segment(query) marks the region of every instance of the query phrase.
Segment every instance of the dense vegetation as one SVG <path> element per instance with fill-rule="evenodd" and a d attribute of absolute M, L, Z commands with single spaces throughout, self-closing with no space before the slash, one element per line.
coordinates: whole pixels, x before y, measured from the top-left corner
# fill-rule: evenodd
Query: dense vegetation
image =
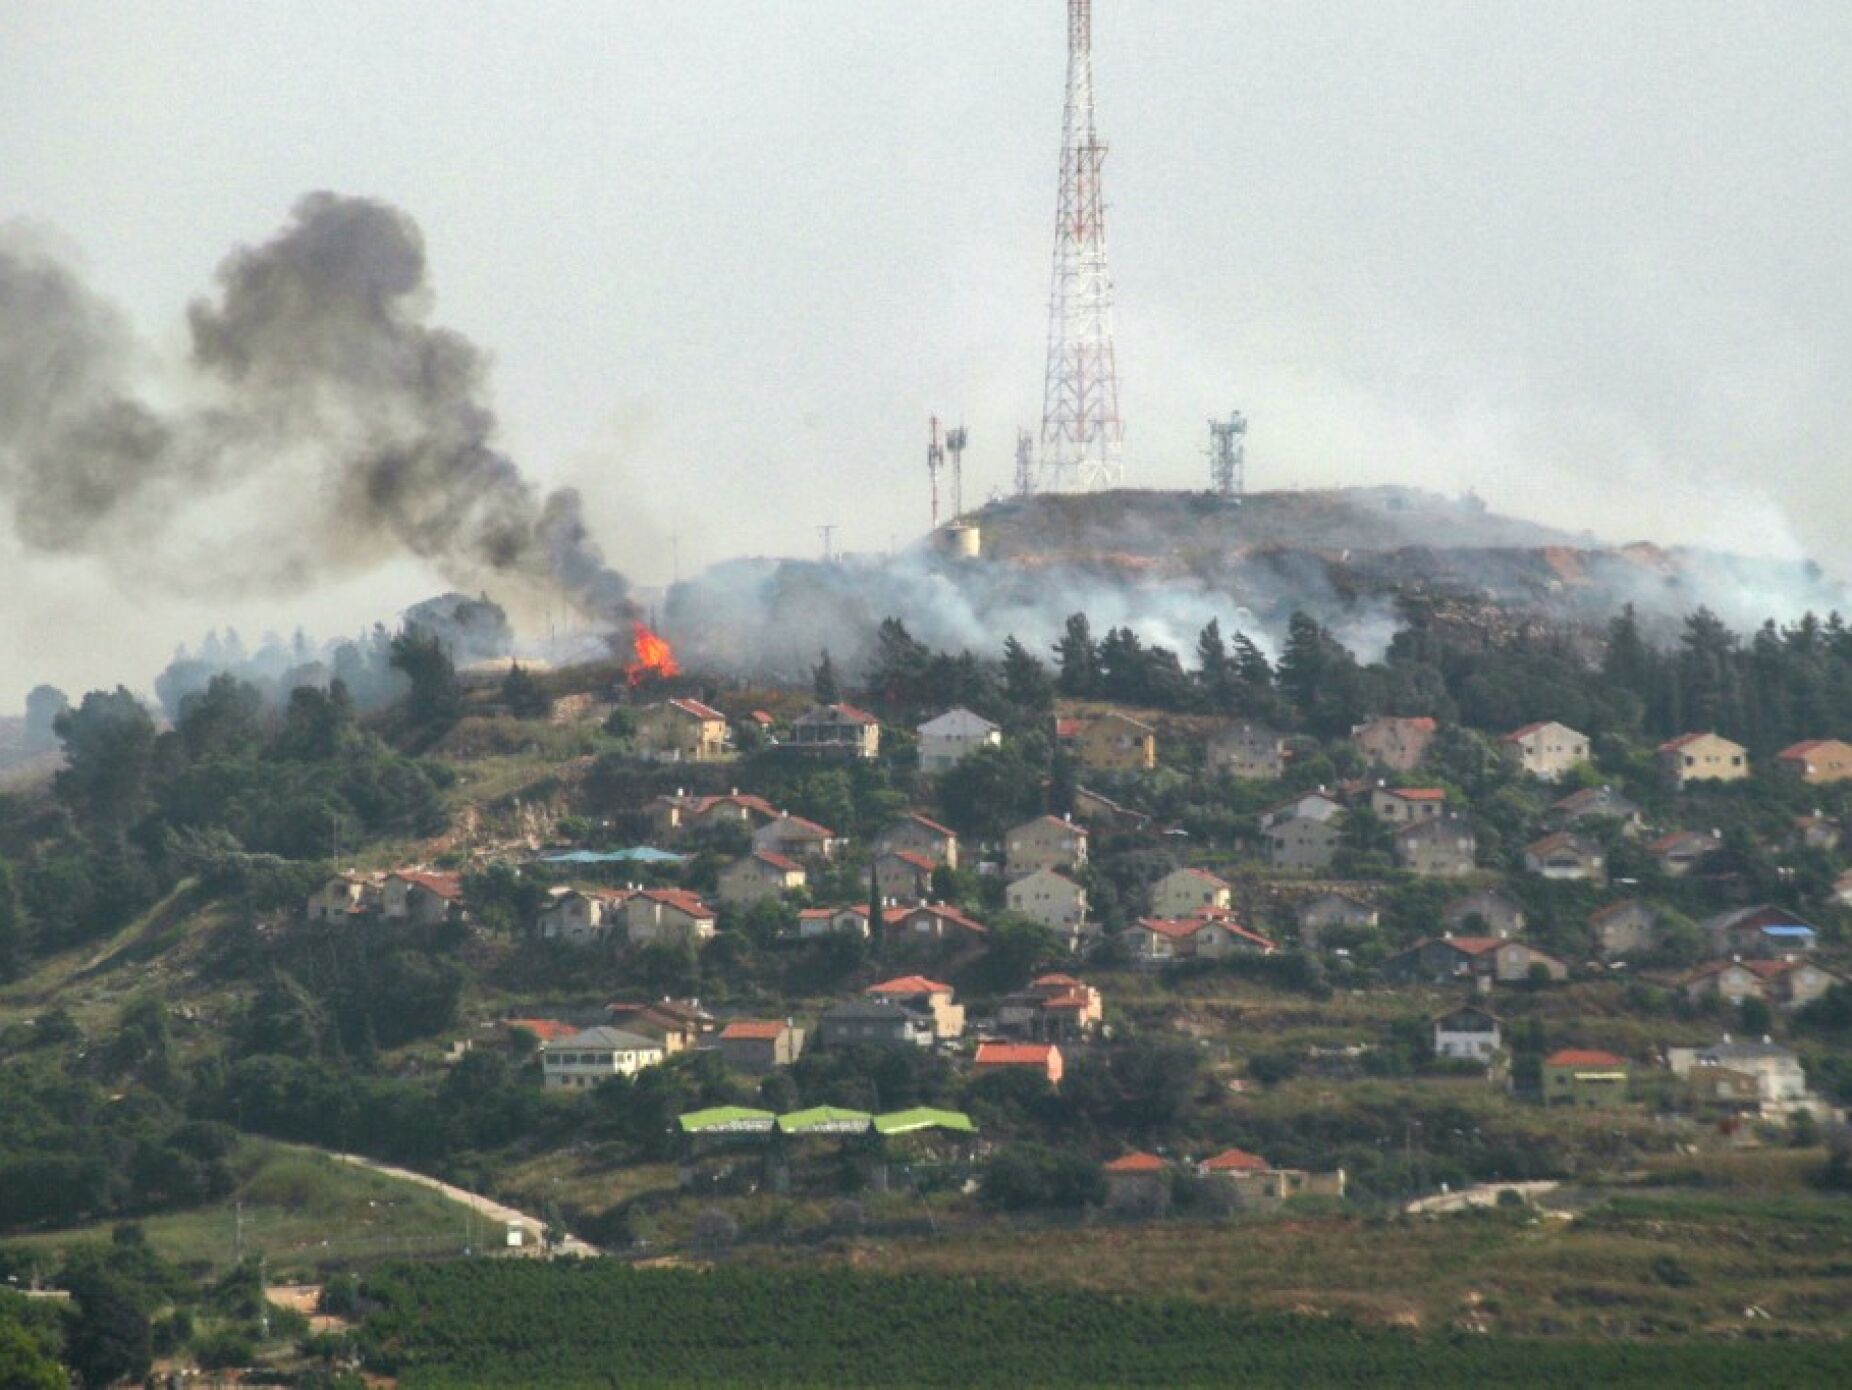
<path fill-rule="evenodd" d="M 1360 1383 L 1430 1387 L 1455 1384 L 1731 1386 L 1738 1383 L 1835 1384 L 1843 1377 L 1843 1353 L 1836 1344 L 1685 1345 L 1541 1343 L 1482 1338 L 1435 1340 L 1359 1330 L 1340 1323 L 1238 1313 L 1160 1296 L 1131 1299 L 967 1280 L 806 1272 L 635 1270 L 620 1265 L 502 1263 L 390 1268 L 367 1277 L 362 1296 L 375 1304 L 362 1333 L 369 1363 L 411 1387 L 664 1385 L 1306 1385 Z"/>

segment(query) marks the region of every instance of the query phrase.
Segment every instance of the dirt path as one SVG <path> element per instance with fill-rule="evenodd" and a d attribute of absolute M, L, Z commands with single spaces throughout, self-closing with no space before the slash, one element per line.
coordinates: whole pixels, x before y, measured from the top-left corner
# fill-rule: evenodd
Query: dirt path
<path fill-rule="evenodd" d="M 531 1215 L 421 1173 L 384 1164 L 359 1155 L 330 1151 L 327 1156 L 339 1161 L 432 1189 L 506 1227 L 521 1230 L 523 1243 L 519 1248 L 520 1253 L 537 1256 L 541 1253 L 544 1222 Z M 556 1255 L 594 1257 L 601 1254 L 600 1249 L 568 1234 L 553 1248 Z"/>

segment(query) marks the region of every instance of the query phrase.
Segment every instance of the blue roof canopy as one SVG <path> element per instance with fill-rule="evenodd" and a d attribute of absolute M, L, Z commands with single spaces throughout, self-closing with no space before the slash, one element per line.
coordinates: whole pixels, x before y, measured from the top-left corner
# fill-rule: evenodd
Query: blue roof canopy
<path fill-rule="evenodd" d="M 577 850 L 541 856 L 540 863 L 589 865 L 612 863 L 682 863 L 686 856 L 646 846 L 603 852 L 587 850 Z"/>

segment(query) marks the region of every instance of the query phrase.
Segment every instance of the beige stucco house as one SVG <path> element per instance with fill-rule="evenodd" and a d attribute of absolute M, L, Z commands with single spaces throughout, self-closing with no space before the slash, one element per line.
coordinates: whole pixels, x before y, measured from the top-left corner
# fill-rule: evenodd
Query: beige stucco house
<path fill-rule="evenodd" d="M 1502 737 L 1501 746 L 1505 754 L 1527 773 L 1544 780 L 1558 780 L 1578 764 L 1588 762 L 1591 756 L 1590 741 L 1587 736 L 1556 721 L 1543 721 L 1529 724 Z"/>

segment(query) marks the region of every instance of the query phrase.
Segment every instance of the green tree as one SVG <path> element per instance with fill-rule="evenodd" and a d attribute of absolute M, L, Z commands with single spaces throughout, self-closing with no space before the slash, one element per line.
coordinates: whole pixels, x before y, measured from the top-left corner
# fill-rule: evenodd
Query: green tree
<path fill-rule="evenodd" d="M 405 675 L 411 683 L 409 709 L 414 719 L 423 724 L 444 725 L 453 722 L 461 713 L 462 697 L 453 661 L 443 645 L 437 638 L 420 628 L 412 627 L 392 638 L 390 664 Z"/>
<path fill-rule="evenodd" d="M 54 721 L 54 728 L 64 747 L 66 765 L 55 778 L 56 792 L 82 824 L 95 833 L 118 838 L 145 812 L 156 733 L 149 713 L 124 686 L 112 692 L 87 692 L 79 706 L 61 712 Z"/>
<path fill-rule="evenodd" d="M 819 704 L 832 705 L 841 702 L 841 691 L 830 653 L 826 647 L 821 651 L 819 663 L 813 669 L 813 694 Z"/>
<path fill-rule="evenodd" d="M 69 1390 L 69 1377 L 48 1352 L 19 1322 L 0 1318 L 0 1390 Z"/>
<path fill-rule="evenodd" d="M 152 1360 L 150 1321 L 123 1282 L 100 1269 L 90 1268 L 69 1279 L 67 1285 L 78 1309 L 67 1336 L 66 1359 L 87 1386 L 102 1387 L 122 1381 L 139 1381 L 147 1376 Z"/>
<path fill-rule="evenodd" d="M 546 717 L 551 708 L 551 702 L 533 675 L 515 661 L 504 678 L 501 687 L 502 699 L 514 717 L 526 719 Z"/>
<path fill-rule="evenodd" d="M 1030 714 L 1039 714 L 1051 708 L 1054 689 L 1045 665 L 1012 635 L 1005 642 L 1002 665 L 1005 698 L 1018 709 Z"/>
<path fill-rule="evenodd" d="M 1064 633 L 1054 647 L 1059 666 L 1058 687 L 1061 694 L 1072 697 L 1087 697 L 1098 693 L 1101 673 L 1100 650 L 1092 639 L 1088 619 L 1084 613 L 1074 613 L 1067 618 Z"/>
<path fill-rule="evenodd" d="M 0 859 L 0 983 L 18 978 L 29 951 L 28 934 L 14 884 L 11 866 Z"/>
<path fill-rule="evenodd" d="M 211 679 L 205 690 L 187 694 L 181 701 L 177 730 L 189 758 L 195 761 L 212 756 L 236 756 L 258 745 L 263 733 L 263 697 L 256 687 L 222 672 Z"/>

